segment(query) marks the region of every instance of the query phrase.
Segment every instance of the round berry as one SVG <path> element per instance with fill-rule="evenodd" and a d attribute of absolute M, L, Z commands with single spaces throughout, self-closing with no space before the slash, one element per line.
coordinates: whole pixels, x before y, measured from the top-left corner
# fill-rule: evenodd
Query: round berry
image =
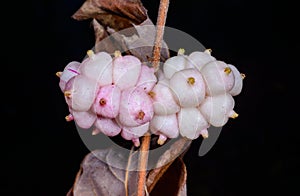
<path fill-rule="evenodd" d="M 204 100 L 205 94 L 205 84 L 203 79 L 199 71 L 195 69 L 187 69 L 177 72 L 171 77 L 170 82 L 170 88 L 173 92 L 175 96 L 174 96 L 178 102 L 181 107 L 193 107 L 197 106 Z"/>

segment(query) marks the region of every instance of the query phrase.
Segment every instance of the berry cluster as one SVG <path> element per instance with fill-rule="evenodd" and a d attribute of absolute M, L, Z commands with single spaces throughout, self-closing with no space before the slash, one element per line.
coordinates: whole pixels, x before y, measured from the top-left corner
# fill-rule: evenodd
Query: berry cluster
<path fill-rule="evenodd" d="M 158 144 L 163 144 L 169 138 L 176 138 L 180 135 L 191 139 L 197 139 L 201 134 L 204 138 L 208 137 L 208 126 L 220 127 L 225 125 L 229 117 L 235 118 L 239 115 L 234 112 L 234 96 L 238 95 L 242 89 L 244 74 L 240 74 L 235 66 L 217 60 L 210 54 L 210 50 L 193 52 L 189 55 L 184 55 L 184 50 L 180 49 L 177 55 L 166 60 L 161 70 L 156 71 L 146 63 L 140 61 L 137 57 L 130 55 L 122 56 L 120 52 L 116 51 L 113 57 L 105 52 L 94 53 L 91 49 L 87 52 L 88 57 L 80 63 L 74 61 L 69 63 L 62 72 L 56 72 L 60 79 L 59 86 L 65 96 L 65 100 L 69 107 L 70 114 L 65 117 L 67 121 L 74 120 L 78 126 L 84 129 L 93 128 L 93 135 L 101 132 L 108 136 L 115 136 L 119 134 L 126 140 L 131 140 L 136 147 L 140 145 L 139 138 L 149 131 L 154 134 L 159 135 Z"/>

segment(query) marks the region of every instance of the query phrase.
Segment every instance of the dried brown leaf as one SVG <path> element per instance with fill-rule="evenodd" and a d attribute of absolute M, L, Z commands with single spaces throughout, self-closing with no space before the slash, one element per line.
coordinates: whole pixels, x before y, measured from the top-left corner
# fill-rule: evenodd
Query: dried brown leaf
<path fill-rule="evenodd" d="M 187 173 L 185 165 L 183 161 L 179 156 L 174 162 L 172 162 L 168 168 L 160 178 L 151 191 L 149 190 L 150 195 L 161 196 L 166 196 L 164 195 L 173 196 L 185 196 L 187 195 L 186 190 L 186 185 Z"/>
<path fill-rule="evenodd" d="M 93 19 L 92 24 L 94 29 L 95 37 L 95 45 L 94 49 L 96 53 L 102 51 L 104 51 L 112 54 L 113 52 L 117 50 L 121 51 L 126 50 L 126 48 L 122 48 L 122 45 L 114 40 L 112 37 L 110 37 L 108 33 L 102 25 L 95 19 Z"/>
<path fill-rule="evenodd" d="M 146 184 L 147 186 L 148 191 L 151 192 L 154 188 L 158 182 L 165 174 L 173 163 L 174 159 L 175 161 L 177 157 L 183 157 L 184 153 L 187 151 L 191 144 L 191 140 L 189 140 L 185 138 L 181 138 L 176 141 L 162 154 L 157 162 L 156 167 L 156 168 L 150 171 L 148 175 Z"/>
<path fill-rule="evenodd" d="M 81 167 L 77 175 L 73 186 L 70 190 L 67 195 L 70 196 L 78 196 L 101 195 L 114 195 L 123 196 L 127 192 L 129 196 L 135 195 L 136 187 L 137 171 L 128 171 L 129 174 L 126 180 L 126 170 L 111 166 L 106 163 L 107 159 L 111 159 L 112 157 L 116 155 L 114 149 L 106 149 L 104 150 L 96 150 L 88 154 L 81 163 Z M 123 154 L 119 154 L 112 159 L 119 161 L 121 164 L 129 162 L 119 160 L 126 158 Z M 124 166 L 121 167 L 124 168 Z"/>
<path fill-rule="evenodd" d="M 108 26 L 118 31 L 128 27 L 132 27 L 132 24 L 139 24 L 143 22 L 147 17 L 147 10 L 143 6 L 140 0 L 113 0 L 115 1 L 107 0 L 88 0 L 73 14 L 72 18 L 79 20 L 91 19 L 96 18 L 102 25 L 106 27 Z"/>

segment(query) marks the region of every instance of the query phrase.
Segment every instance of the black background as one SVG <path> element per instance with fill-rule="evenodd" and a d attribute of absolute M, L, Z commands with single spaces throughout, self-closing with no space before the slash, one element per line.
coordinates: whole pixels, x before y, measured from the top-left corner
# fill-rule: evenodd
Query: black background
<path fill-rule="evenodd" d="M 229 195 L 234 196 L 260 194 L 265 190 L 270 194 L 274 192 L 281 193 L 284 184 L 295 185 L 297 181 L 289 181 L 286 174 L 296 178 L 297 154 L 295 129 L 297 113 L 297 95 L 293 94 L 296 88 L 287 83 L 297 81 L 297 71 L 293 69 L 291 58 L 285 57 L 291 50 L 291 44 L 283 32 L 291 28 L 286 22 L 287 16 L 274 18 L 271 2 L 266 1 L 258 2 L 253 1 L 221 0 L 181 1 L 175 0 L 170 3 L 166 25 L 183 31 L 194 37 L 206 47 L 211 48 L 216 58 L 237 66 L 240 71 L 246 74 L 242 93 L 236 97 L 236 111 L 241 115 L 235 120 L 231 120 L 225 125 L 215 146 L 203 157 L 198 157 L 198 150 L 202 139 L 195 140 L 185 157 L 188 174 L 187 181 L 188 196 L 206 196 Z M 30 9 L 17 5 L 19 11 L 13 10 L 11 15 L 16 18 L 9 20 L 5 23 L 6 27 L 3 31 L 10 41 L 5 42 L 3 57 L 3 79 L 1 88 L 2 96 L 1 114 L 3 118 L 1 158 L 2 172 L 1 195 L 65 195 L 73 183 L 81 161 L 89 151 L 82 142 L 73 123 L 68 123 L 63 119 L 67 113 L 67 107 L 58 85 L 58 78 L 54 75 L 69 62 L 74 60 L 81 61 L 85 54 L 94 44 L 94 34 L 89 21 L 76 21 L 70 17 L 85 1 L 71 0 L 29 2 Z M 151 19 L 156 22 L 159 1 L 155 0 L 142 1 Z M 286 194 L 295 190 L 291 187 L 282 192 Z M 17 6 L 12 5 L 8 8 L 13 8 Z M 285 9 L 284 3 L 281 8 Z"/>

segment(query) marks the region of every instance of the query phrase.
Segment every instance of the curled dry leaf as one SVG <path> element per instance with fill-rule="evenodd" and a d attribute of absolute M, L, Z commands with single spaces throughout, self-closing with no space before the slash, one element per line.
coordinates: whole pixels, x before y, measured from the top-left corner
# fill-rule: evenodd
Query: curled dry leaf
<path fill-rule="evenodd" d="M 126 155 L 115 152 L 113 148 L 110 149 L 96 150 L 88 154 L 81 163 L 81 167 L 77 175 L 73 186 L 68 193 L 67 196 L 71 196 L 104 195 L 109 195 L 130 196 L 135 195 L 136 191 L 137 177 L 137 172 L 133 170 L 124 170 L 110 165 L 105 162 L 109 161 L 113 161 L 109 159 L 118 159 L 119 164 L 131 164 L 131 161 L 124 161 L 125 158 L 130 159 L 132 155 L 131 152 L 126 158 Z M 127 168 L 132 166 L 124 166 Z"/>
<path fill-rule="evenodd" d="M 112 28 L 117 30 L 117 31 L 121 30 L 125 28 L 132 27 L 132 24 L 139 24 L 144 21 L 147 17 L 147 10 L 143 6 L 140 0 L 113 0 L 115 1 L 107 0 L 86 0 L 84 4 L 80 8 L 72 17 L 77 20 L 82 20 L 94 18 L 98 20 L 102 24 L 106 27 L 106 26 L 110 26 Z"/>
<path fill-rule="evenodd" d="M 187 171 L 183 160 L 179 157 L 173 162 L 172 163 L 159 179 L 151 191 L 149 190 L 150 195 L 161 196 L 166 196 L 164 195 L 173 196 L 187 196 L 186 187 Z"/>
<path fill-rule="evenodd" d="M 172 164 L 180 164 L 178 163 L 172 163 L 175 162 L 179 158 L 183 157 L 185 152 L 187 151 L 191 144 L 191 140 L 184 138 L 180 138 L 171 145 L 159 158 L 156 165 L 156 168 L 151 170 L 148 175 L 146 185 L 149 192 L 151 193 L 154 188 L 160 180 L 169 170 Z M 179 190 L 183 189 L 181 186 Z M 183 170 L 181 171 L 185 172 L 187 171 Z M 182 164 L 184 165 L 183 161 Z"/>

